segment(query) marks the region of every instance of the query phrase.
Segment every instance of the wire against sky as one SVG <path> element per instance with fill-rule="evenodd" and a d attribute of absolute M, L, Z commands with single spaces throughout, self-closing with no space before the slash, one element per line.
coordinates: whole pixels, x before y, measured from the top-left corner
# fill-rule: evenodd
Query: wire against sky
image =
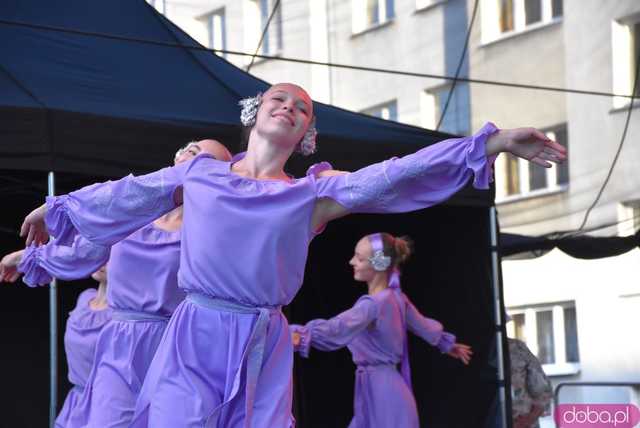
<path fill-rule="evenodd" d="M 470 39 L 471 32 L 475 22 L 479 1 L 480 0 L 475 0 L 471 20 L 468 27 L 463 47 L 450 90 L 448 92 L 447 98 L 436 127 L 436 131 L 439 131 L 446 114 L 457 84 L 466 56 Z"/>
<path fill-rule="evenodd" d="M 539 85 L 534 85 L 482 79 L 462 78 L 456 79 L 452 76 L 439 75 L 427 73 L 421 73 L 362 66 L 316 61 L 278 56 L 262 55 L 255 55 L 256 58 L 295 63 L 326 66 L 336 68 L 375 72 L 424 78 L 428 78 L 451 81 L 456 80 L 462 82 L 523 89 L 539 90 L 553 92 L 610 97 L 616 97 L 636 99 L 640 99 L 640 95 L 614 93 L 608 92 L 567 88 Z M 251 53 L 222 49 L 213 49 L 202 46 L 188 46 L 177 43 L 163 42 L 152 40 L 127 37 L 104 33 L 83 31 L 14 21 L 0 20 L 0 24 L 14 26 L 92 37 L 96 37 L 114 40 L 198 51 L 207 51 L 213 53 L 221 53 L 229 55 L 248 56 L 255 56 Z"/>

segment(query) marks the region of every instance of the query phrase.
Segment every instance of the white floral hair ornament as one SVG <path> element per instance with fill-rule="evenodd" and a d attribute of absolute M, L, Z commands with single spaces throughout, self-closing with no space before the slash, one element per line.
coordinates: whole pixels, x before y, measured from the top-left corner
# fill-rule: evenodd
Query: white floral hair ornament
<path fill-rule="evenodd" d="M 239 101 L 239 105 L 242 107 L 240 116 L 241 122 L 243 126 L 252 126 L 255 124 L 258 110 L 262 100 L 262 93 L 258 93 L 255 97 L 251 97 L 243 99 Z"/>
<path fill-rule="evenodd" d="M 383 250 L 378 250 L 374 252 L 373 256 L 369 257 L 369 260 L 374 270 L 379 271 L 386 271 L 391 264 L 391 257 L 385 256 Z"/>
<path fill-rule="evenodd" d="M 368 258 L 374 270 L 379 271 L 386 271 L 391 265 L 392 261 L 390 256 L 385 256 L 384 251 L 384 247 L 382 234 L 376 233 L 369 236 L 369 240 L 372 248 L 373 255 Z"/>
<path fill-rule="evenodd" d="M 255 97 L 251 97 L 240 100 L 238 104 L 242 107 L 240 117 L 241 122 L 243 126 L 251 127 L 256 123 L 257 113 L 262 100 L 262 93 L 258 93 Z M 311 155 L 316 152 L 316 143 L 317 133 L 315 117 L 314 117 L 303 137 L 296 147 L 296 151 L 305 156 Z"/>
<path fill-rule="evenodd" d="M 307 130 L 303 138 L 297 146 L 295 150 L 305 156 L 311 155 L 316 152 L 316 146 L 317 130 L 315 125 L 316 123 L 315 116 L 311 121 Z"/>

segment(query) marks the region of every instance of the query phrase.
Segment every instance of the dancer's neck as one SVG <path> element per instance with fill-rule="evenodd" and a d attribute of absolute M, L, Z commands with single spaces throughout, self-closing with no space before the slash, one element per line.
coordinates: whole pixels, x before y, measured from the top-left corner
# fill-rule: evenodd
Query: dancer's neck
<path fill-rule="evenodd" d="M 233 172 L 242 176 L 255 179 L 272 179 L 288 181 L 290 179 L 284 171 L 284 167 L 291 154 L 291 150 L 285 150 L 280 146 L 273 143 L 266 138 L 256 133 L 252 133 L 247 152 L 244 158 L 233 164 Z"/>
<path fill-rule="evenodd" d="M 102 282 L 100 282 L 98 288 L 96 296 L 90 301 L 89 305 L 92 310 L 102 310 L 108 308 L 107 295 L 107 284 L 106 279 Z"/>
<path fill-rule="evenodd" d="M 368 294 L 373 295 L 388 288 L 388 274 L 385 272 L 381 272 L 375 276 L 372 280 L 367 283 L 368 287 Z"/>

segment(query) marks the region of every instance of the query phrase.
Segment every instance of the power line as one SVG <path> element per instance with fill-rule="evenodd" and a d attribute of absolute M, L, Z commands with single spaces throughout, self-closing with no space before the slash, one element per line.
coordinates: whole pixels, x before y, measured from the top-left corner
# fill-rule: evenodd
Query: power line
<path fill-rule="evenodd" d="M 610 97 L 615 97 L 635 99 L 640 97 L 639 95 L 614 93 L 539 85 L 533 85 L 482 79 L 460 78 L 456 79 L 452 76 L 430 74 L 361 66 L 317 61 L 286 57 L 254 54 L 223 49 L 213 49 L 200 46 L 186 46 L 181 44 L 120 36 L 111 34 L 76 30 L 27 23 L 14 21 L 0 20 L 0 24 L 43 30 L 122 41 L 159 46 L 200 51 L 207 51 L 215 54 L 220 53 L 241 56 L 253 56 L 257 58 L 312 65 L 318 65 L 336 68 L 383 73 L 397 75 L 444 80 L 457 80 L 461 82 L 524 89 L 539 90 L 553 92 Z"/>
<path fill-rule="evenodd" d="M 630 122 L 630 119 L 634 105 L 633 100 L 629 100 L 629 105 L 627 110 L 627 114 L 623 131 L 622 136 L 615 155 L 604 181 L 595 199 L 586 212 L 578 231 L 582 231 L 587 222 L 590 214 L 599 201 L 611 177 L 618 160 L 626 138 Z M 636 62 L 636 69 L 633 87 L 632 94 L 636 94 L 638 81 L 638 77 L 640 74 L 640 55 L 638 55 Z"/>
<path fill-rule="evenodd" d="M 276 0 L 271 12 L 265 25 L 257 46 L 255 51 L 251 58 L 250 64 L 247 67 L 246 71 L 249 73 L 253 65 L 256 57 L 261 47 L 265 37 L 267 33 L 271 22 L 280 4 L 280 0 Z"/>
<path fill-rule="evenodd" d="M 455 90 L 464 61 L 466 57 L 467 52 L 471 33 L 476 17 L 479 0 L 475 0 L 470 23 L 468 27 L 462 52 L 458 63 L 453 82 L 447 96 L 447 99 L 440 117 L 436 127 L 436 131 L 439 131 L 442 123 L 445 117 L 451 100 Z"/>
<path fill-rule="evenodd" d="M 626 219 L 604 224 L 579 231 L 569 235 L 564 234 L 561 238 L 562 239 L 570 238 L 574 237 L 581 236 L 587 233 L 604 229 L 621 225 L 626 223 L 635 221 L 640 219 L 640 214 Z"/>

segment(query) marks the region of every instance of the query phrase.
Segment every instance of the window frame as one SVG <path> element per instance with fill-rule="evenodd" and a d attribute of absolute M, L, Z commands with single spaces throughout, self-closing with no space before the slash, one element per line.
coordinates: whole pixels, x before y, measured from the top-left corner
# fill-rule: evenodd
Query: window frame
<path fill-rule="evenodd" d="M 558 183 L 560 170 L 560 166 L 552 163 L 552 167 L 544 170 L 547 184 L 544 188 L 531 190 L 530 176 L 531 162 L 505 154 L 497 159 L 495 165 L 496 187 L 496 203 L 501 204 L 524 200 L 536 197 L 547 196 L 568 191 L 570 184 L 570 173 L 567 169 L 567 181 L 563 183 Z M 517 181 L 519 189 L 518 193 L 507 194 L 507 188 L 511 180 L 509 173 L 509 164 L 514 158 L 517 162 L 518 177 Z M 569 147 L 569 140 L 568 123 L 561 124 L 546 128 L 542 131 L 551 138 L 556 139 L 551 134 L 557 133 L 564 130 L 566 137 L 565 146 Z M 566 163 L 566 168 L 570 168 L 570 164 Z M 501 185 L 502 181 L 505 185 Z"/>
<path fill-rule="evenodd" d="M 636 13 L 626 17 L 612 21 L 611 32 L 612 70 L 612 85 L 614 93 L 625 94 L 631 94 L 633 87 L 635 76 L 635 70 L 640 64 L 636 64 L 637 60 L 637 52 L 640 52 L 640 13 Z M 613 109 L 625 109 L 632 102 L 632 98 L 622 97 L 613 97 L 612 105 Z M 636 89 L 636 95 L 640 94 L 640 84 Z M 634 105 L 640 103 L 638 100 L 633 100 Z"/>
<path fill-rule="evenodd" d="M 254 52 L 262 34 L 265 25 L 272 10 L 275 0 L 244 0 L 244 41 L 245 51 Z M 282 54 L 284 43 L 284 37 L 282 13 L 282 1 L 271 22 L 268 30 L 257 54 L 269 56 L 278 56 Z M 268 60 L 268 58 L 255 58 L 254 64 Z M 245 64 L 251 63 L 253 57 L 245 56 Z M 247 23 L 249 19 L 255 20 L 256 22 Z"/>
<path fill-rule="evenodd" d="M 516 337 L 515 333 L 515 324 L 513 320 L 506 323 L 507 335 L 522 340 L 533 354 L 539 359 L 539 351 L 537 329 L 537 313 L 551 311 L 552 315 L 552 325 L 554 340 L 554 362 L 549 364 L 541 364 L 544 371 L 548 376 L 559 376 L 574 375 L 580 373 L 581 363 L 577 315 L 577 309 L 575 301 L 568 301 L 507 309 L 507 312 L 512 318 L 518 315 L 524 315 L 524 324 L 525 338 Z M 578 362 L 568 362 L 566 357 L 567 341 L 565 330 L 565 320 L 564 311 L 568 308 L 573 308 L 576 313 L 576 338 L 578 357 Z"/>
<path fill-rule="evenodd" d="M 512 13 L 511 20 L 513 28 L 508 30 L 501 30 L 501 10 L 497 0 L 482 0 L 481 7 L 481 45 L 483 46 L 491 44 L 495 42 L 542 28 L 553 25 L 562 21 L 564 13 L 564 4 L 558 8 L 562 13 L 553 17 L 554 7 L 555 2 L 564 2 L 564 0 L 540 0 L 540 6 L 541 20 L 526 24 L 526 0 L 510 0 L 512 3 Z"/>
<path fill-rule="evenodd" d="M 388 120 L 398 122 L 398 107 L 397 98 L 392 100 L 369 107 L 360 111 L 360 113 L 365 114 L 369 116 L 376 117 L 384 120 Z M 388 117 L 385 118 L 384 109 L 388 109 Z M 395 118 L 390 117 L 392 112 L 396 113 L 395 114 Z M 374 114 L 378 111 L 380 111 L 380 114 Z"/>
<path fill-rule="evenodd" d="M 352 36 L 360 35 L 375 29 L 384 27 L 395 20 L 395 0 L 376 0 L 378 7 L 377 22 L 367 22 L 368 14 L 368 0 L 351 0 L 351 26 Z"/>
<path fill-rule="evenodd" d="M 210 49 L 216 49 L 227 50 L 226 21 L 226 14 L 225 7 L 221 7 L 208 13 L 204 17 L 205 23 L 207 30 L 207 39 L 208 45 Z M 215 17 L 220 17 L 221 28 L 220 32 L 221 38 L 221 48 L 216 48 L 215 45 L 214 35 L 215 23 Z M 226 52 L 223 52 L 219 55 L 226 59 L 227 55 Z"/>

